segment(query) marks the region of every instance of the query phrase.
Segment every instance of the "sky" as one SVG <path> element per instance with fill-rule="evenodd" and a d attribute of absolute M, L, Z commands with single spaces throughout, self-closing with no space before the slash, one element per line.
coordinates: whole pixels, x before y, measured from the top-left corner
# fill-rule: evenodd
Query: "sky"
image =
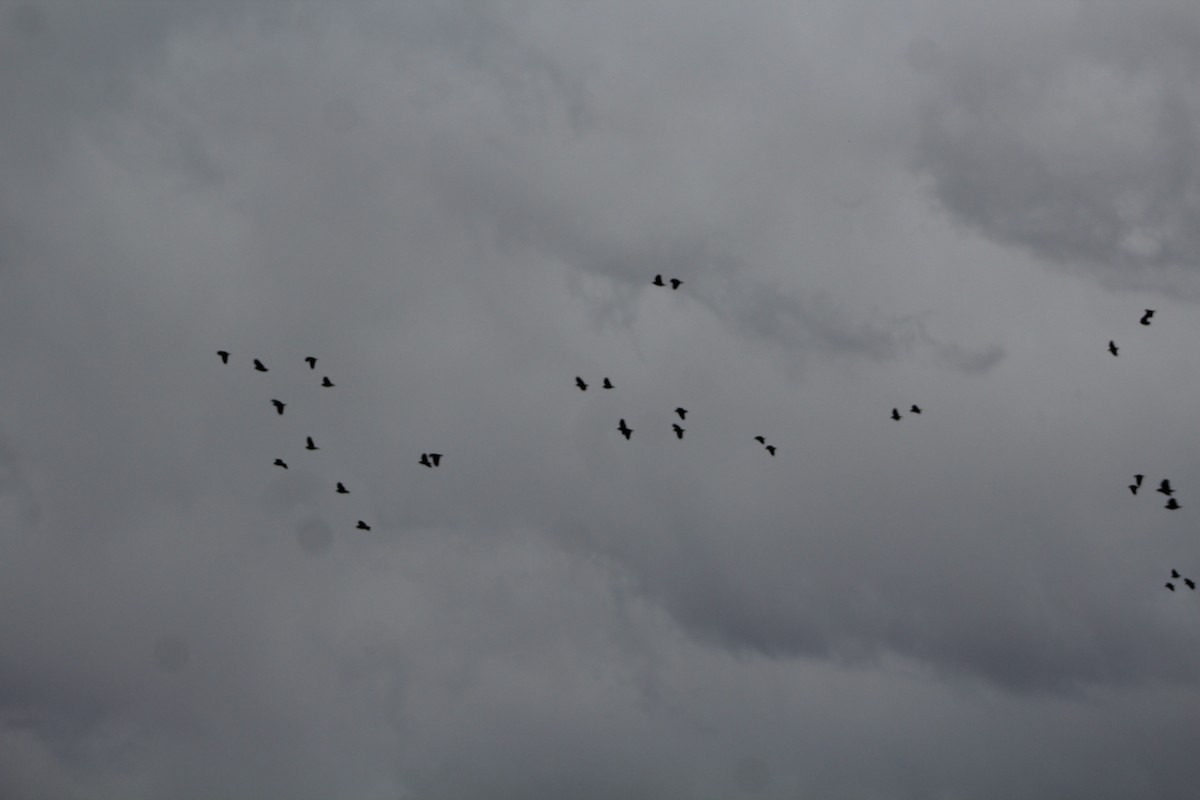
<path fill-rule="evenodd" d="M 724 3 L 710 0 L 310 2 L 0 1 L 0 739 L 0 798 L 66 800 L 356 797 L 368 800 L 717 800 L 1046 800 L 1181 796 L 1200 781 L 1200 596 L 1181 581 L 1200 574 L 1200 430 L 1191 425 L 1200 384 L 1200 12 L 1191 1 L 941 0 Z M 1180 510 L 1152 489 L 1169 478 Z"/>

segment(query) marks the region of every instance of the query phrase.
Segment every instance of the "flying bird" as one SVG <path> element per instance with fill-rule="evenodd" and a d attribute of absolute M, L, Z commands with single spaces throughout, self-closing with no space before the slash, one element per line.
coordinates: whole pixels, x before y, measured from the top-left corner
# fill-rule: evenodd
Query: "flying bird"
<path fill-rule="evenodd" d="M 891 418 L 894 420 L 900 420 L 901 416 L 896 408 L 893 408 Z"/>
<path fill-rule="evenodd" d="M 614 388 L 609 378 L 605 377 L 603 381 L 603 389 L 610 389 Z"/>
<path fill-rule="evenodd" d="M 313 438 L 310 436 L 306 438 L 306 450 L 316 450 L 320 449 L 315 444 Z"/>
<path fill-rule="evenodd" d="M 337 493 L 344 494 L 348 494 L 349 492 L 344 486 L 342 482 L 337 482 L 336 489 Z"/>
<path fill-rule="evenodd" d="M 586 391 L 588 385 L 581 377 L 577 376 L 575 381 L 578 388 L 582 391 Z"/>
<path fill-rule="evenodd" d="M 1156 491 L 1168 496 L 1172 495 L 1174 490 L 1171 487 L 1168 479 L 1163 479 L 1160 484 L 1160 487 Z"/>
<path fill-rule="evenodd" d="M 765 449 L 769 452 L 772 457 L 774 457 L 776 452 L 776 447 L 773 445 L 766 445 Z"/>
<path fill-rule="evenodd" d="M 922 413 L 921 408 L 915 404 L 913 404 L 910 409 L 911 413 L 918 414 Z"/>
<path fill-rule="evenodd" d="M 618 430 L 624 435 L 627 440 L 630 440 L 633 429 L 629 428 L 626 423 L 623 417 L 619 422 Z"/>
<path fill-rule="evenodd" d="M 661 273 L 655 276 L 655 277 L 652 283 L 657 286 L 665 286 Z"/>
<path fill-rule="evenodd" d="M 1182 507 L 1178 503 L 1174 498 L 1170 498 L 1167 503 L 1164 507 L 1171 510 L 1176 510 Z"/>
<path fill-rule="evenodd" d="M 1135 474 L 1134 478 L 1135 478 L 1136 483 L 1139 487 L 1141 485 L 1145 475 L 1139 474 Z"/>
<path fill-rule="evenodd" d="M 681 407 L 675 408 L 675 413 L 677 413 L 681 420 L 684 420 L 686 416 L 687 410 Z"/>
<path fill-rule="evenodd" d="M 1138 488 L 1137 484 L 1132 484 L 1128 486 L 1132 494 L 1136 496 Z"/>
<path fill-rule="evenodd" d="M 368 524 L 361 520 L 358 520 L 356 528 L 361 530 L 370 531 L 371 527 Z"/>
<path fill-rule="evenodd" d="M 1144 314 L 1140 321 L 1141 324 L 1146 326 L 1150 325 L 1150 318 L 1154 315 L 1155 311 L 1151 309 L 1146 309 Z"/>
<path fill-rule="evenodd" d="M 286 404 L 276 399 L 272 399 L 271 402 L 275 407 L 279 415 L 283 415 Z"/>
<path fill-rule="evenodd" d="M 288 470 L 288 466 L 282 459 L 278 458 L 274 460 L 274 465 L 281 467 Z"/>
<path fill-rule="evenodd" d="M 227 364 L 230 353 L 228 351 L 220 350 L 216 352 L 220 357 L 223 363 Z"/>
<path fill-rule="evenodd" d="M 310 370 L 315 369 L 315 364 L 317 360 L 315 357 L 310 356 L 303 359 L 310 365 Z"/>
<path fill-rule="evenodd" d="M 259 359 L 254 359 L 254 364 L 257 371 L 263 372 L 267 372 L 268 370 Z"/>
<path fill-rule="evenodd" d="M 1189 578 L 1184 578 L 1184 582 L 1190 590 L 1195 590 L 1195 582 Z"/>
<path fill-rule="evenodd" d="M 760 443 L 760 444 L 766 444 L 764 436 L 757 436 L 753 438 Z"/>
<path fill-rule="evenodd" d="M 429 453 L 429 458 L 432 462 L 432 466 L 436 467 L 440 465 L 440 459 L 442 458 L 442 454 L 434 453 Z"/>
<path fill-rule="evenodd" d="M 681 284 L 682 285 L 683 281 L 674 278 L 670 280 L 673 290 L 677 290 Z"/>
<path fill-rule="evenodd" d="M 433 465 L 430 461 L 427 453 L 422 453 L 419 463 L 427 467 L 432 468 Z"/>
<path fill-rule="evenodd" d="M 326 375 L 323 379 L 321 386 L 326 387 L 331 387 L 335 386 Z"/>
<path fill-rule="evenodd" d="M 1113 340 L 1110 340 L 1108 350 L 1114 357 L 1118 355 L 1118 348 L 1115 344 Z"/>
<path fill-rule="evenodd" d="M 1176 569 L 1172 569 L 1171 572 L 1171 578 L 1179 578 L 1180 574 Z"/>
<path fill-rule="evenodd" d="M 1164 584 L 1166 588 L 1173 592 L 1175 591 L 1175 586 L 1170 582 L 1168 582 Z"/>
<path fill-rule="evenodd" d="M 682 439 L 685 431 L 682 427 L 677 424 L 673 424 L 672 427 L 677 436 L 677 438 Z"/>

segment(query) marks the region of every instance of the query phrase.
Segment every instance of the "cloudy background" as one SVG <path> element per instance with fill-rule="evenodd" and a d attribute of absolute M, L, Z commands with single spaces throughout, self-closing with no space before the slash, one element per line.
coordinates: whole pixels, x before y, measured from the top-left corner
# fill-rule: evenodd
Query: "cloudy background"
<path fill-rule="evenodd" d="M 717 2 L 713 0 L 343 2 L 0 2 L 0 798 L 403 798 L 407 800 L 1105 798 L 1181 796 L 1200 782 L 1200 595 L 1162 588 L 1172 567 L 1200 579 L 1200 430 L 1193 424 L 1200 385 L 1200 13 L 1192 2 Z M 1174 481 L 1182 510 L 1125 489 L 1135 471 Z M 683 442 L 671 435 L 674 406 L 690 408 Z M 656 272 L 685 281 L 677 293 L 649 285 Z M 446 454 L 436 471 L 415 463 L 429 449 Z M 926 413 L 887 418 L 916 402 Z"/>

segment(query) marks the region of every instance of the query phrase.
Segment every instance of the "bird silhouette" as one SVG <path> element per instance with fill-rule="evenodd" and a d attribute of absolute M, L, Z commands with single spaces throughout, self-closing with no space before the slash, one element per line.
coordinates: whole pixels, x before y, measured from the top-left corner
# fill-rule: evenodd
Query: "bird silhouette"
<path fill-rule="evenodd" d="M 356 528 L 361 530 L 370 531 L 371 527 L 368 524 L 361 520 L 358 520 Z"/>
<path fill-rule="evenodd" d="M 1137 474 L 1134 476 L 1136 484 L 1140 487 L 1145 476 L 1141 474 Z"/>
<path fill-rule="evenodd" d="M 440 465 L 440 459 L 442 458 L 442 454 L 434 453 L 428 453 L 429 458 L 432 462 L 433 466 L 436 467 Z"/>
<path fill-rule="evenodd" d="M 220 350 L 217 353 L 221 359 L 223 363 L 227 364 L 230 353 L 228 351 Z"/>
<path fill-rule="evenodd" d="M 1118 348 L 1112 340 L 1110 340 L 1108 348 L 1109 352 L 1114 356 L 1118 356 Z"/>
<path fill-rule="evenodd" d="M 603 381 L 603 389 L 610 389 L 614 388 L 614 387 L 609 378 L 605 377 Z"/>
<path fill-rule="evenodd" d="M 1170 498 L 1167 503 L 1164 507 L 1171 510 L 1176 510 L 1182 507 L 1180 505 L 1174 498 Z"/>
<path fill-rule="evenodd" d="M 427 467 L 432 468 L 433 465 L 430 461 L 427 453 L 422 453 L 419 463 Z"/>
<path fill-rule="evenodd" d="M 1138 488 L 1137 484 L 1132 484 L 1128 486 L 1132 494 L 1136 496 Z"/>
<path fill-rule="evenodd" d="M 320 449 L 315 445 L 313 438 L 310 436 L 306 438 L 306 450 L 316 450 Z"/>
<path fill-rule="evenodd" d="M 1167 588 L 1174 593 L 1175 590 L 1175 586 L 1170 582 L 1168 582 L 1164 584 L 1166 589 Z"/>
<path fill-rule="evenodd" d="M 288 466 L 282 459 L 276 458 L 273 465 L 281 467 L 288 470 Z"/>
<path fill-rule="evenodd" d="M 268 370 L 259 359 L 253 359 L 256 371 L 267 372 Z"/>
<path fill-rule="evenodd" d="M 315 357 L 309 356 L 304 359 L 309 365 L 311 370 L 315 370 L 315 365 L 317 360 Z"/>
<path fill-rule="evenodd" d="M 1184 582 L 1190 590 L 1195 590 L 1195 583 L 1192 579 L 1188 578 L 1184 578 Z"/>
<path fill-rule="evenodd" d="M 894 420 L 900 420 L 901 416 L 896 408 L 893 408 L 891 418 Z"/>
<path fill-rule="evenodd" d="M 1171 578 L 1179 578 L 1180 574 L 1177 570 L 1173 568 L 1171 571 Z"/>
<path fill-rule="evenodd" d="M 279 415 L 283 415 L 286 404 L 276 399 L 272 399 L 271 402 L 275 407 Z"/>
<path fill-rule="evenodd" d="M 1160 484 L 1160 487 L 1156 491 L 1168 496 L 1172 495 L 1174 491 L 1170 485 L 1169 480 L 1163 479 Z"/>
<path fill-rule="evenodd" d="M 675 413 L 677 413 L 681 420 L 685 420 L 687 411 L 688 410 L 681 407 L 675 408 Z"/>
<path fill-rule="evenodd" d="M 341 482 L 336 483 L 336 489 L 337 493 L 344 494 L 348 494 L 349 492 Z"/>
<path fill-rule="evenodd" d="M 321 386 L 326 387 L 331 387 L 335 386 L 326 375 L 323 379 Z"/>
<path fill-rule="evenodd" d="M 764 436 L 757 436 L 753 438 L 760 443 L 760 444 L 766 444 Z"/>
<path fill-rule="evenodd" d="M 623 417 L 619 422 L 618 430 L 624 435 L 627 440 L 630 440 L 633 429 L 629 428 L 626 423 Z"/>
<path fill-rule="evenodd" d="M 681 284 L 682 285 L 683 281 L 674 278 L 670 280 L 673 290 L 677 290 Z"/>
<path fill-rule="evenodd" d="M 677 436 L 677 438 L 682 439 L 685 431 L 682 427 L 677 424 L 673 424 L 672 427 Z"/>
<path fill-rule="evenodd" d="M 588 385 L 581 377 L 577 376 L 575 380 L 577 387 L 582 391 L 586 391 Z"/>
<path fill-rule="evenodd" d="M 652 282 L 655 286 L 665 286 L 663 279 L 661 274 L 657 274 Z"/>
<path fill-rule="evenodd" d="M 766 445 L 765 448 L 770 454 L 774 458 L 776 451 L 776 447 L 773 445 Z"/>
<path fill-rule="evenodd" d="M 911 413 L 918 414 L 923 413 L 920 407 L 914 404 L 910 408 Z"/>
<path fill-rule="evenodd" d="M 1154 316 L 1155 311 L 1151 309 L 1146 309 L 1144 314 L 1140 321 L 1141 324 L 1146 326 L 1150 325 L 1150 318 Z"/>

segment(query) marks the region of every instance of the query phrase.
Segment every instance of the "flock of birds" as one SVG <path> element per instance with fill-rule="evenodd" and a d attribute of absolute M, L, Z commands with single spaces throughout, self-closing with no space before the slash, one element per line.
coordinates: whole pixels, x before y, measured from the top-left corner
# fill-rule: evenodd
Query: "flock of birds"
<path fill-rule="evenodd" d="M 443 455 L 439 453 L 422 453 L 418 463 L 429 468 L 435 468 L 439 466 Z M 287 403 L 273 397 L 270 401 L 279 416 L 284 415 Z M 316 445 L 312 436 L 306 436 L 305 450 L 314 451 L 321 449 Z M 334 490 L 336 494 L 350 494 L 344 483 L 338 480 Z M 260 359 L 253 359 L 254 369 L 259 372 L 268 372 L 268 369 Z M 230 352 L 225 350 L 218 350 L 217 353 L 223 364 L 229 364 Z M 282 458 L 275 458 L 273 466 L 288 470 L 290 465 Z M 316 369 L 317 357 L 309 356 L 304 359 L 311 371 Z M 371 526 L 360 518 L 356 525 L 356 529 L 367 531 L 371 531 Z M 328 376 L 323 376 L 320 386 L 326 388 L 331 388 L 335 386 Z"/>
<path fill-rule="evenodd" d="M 1173 496 L 1174 492 L 1169 479 L 1163 478 L 1156 491 L 1168 497 L 1165 509 L 1176 510 L 1183 508 Z M 417 463 L 428 468 L 438 468 L 444 455 L 438 453 L 422 453 Z M 651 283 L 656 286 L 665 287 L 668 282 L 673 290 L 677 290 L 684 282 L 676 277 L 664 282 L 662 274 L 657 274 Z M 625 418 L 619 418 L 617 429 L 628 441 L 635 430 L 627 425 Z M 773 458 L 778 450 L 775 445 L 767 443 L 765 435 L 753 437 Z M 1134 483 L 1127 486 L 1131 493 L 1136 496 L 1146 477 L 1142 474 L 1135 474 Z M 1156 310 L 1146 309 L 1140 320 L 1140 325 L 1149 326 Z M 287 404 L 277 398 L 270 400 L 279 415 L 283 415 Z M 678 439 L 682 440 L 686 431 L 679 423 L 672 423 L 672 430 Z M 590 385 L 580 376 L 576 376 L 575 384 L 580 391 L 587 391 Z M 305 449 L 311 451 L 319 450 L 312 437 L 307 435 Z M 1114 340 L 1109 340 L 1108 351 L 1115 357 L 1119 355 L 1119 349 Z M 673 412 L 684 422 L 689 410 L 678 406 Z M 253 361 L 255 371 L 267 372 L 268 368 L 256 357 Z M 336 482 L 335 490 L 336 494 L 350 494 L 343 482 Z M 601 385 L 604 390 L 611 390 L 615 388 L 610 378 L 605 376 Z M 223 364 L 229 364 L 230 353 L 224 350 L 217 350 Z M 311 370 L 315 370 L 317 359 L 311 355 L 304 359 Z M 903 418 L 898 408 L 893 406 L 890 418 L 897 421 Z M 276 458 L 273 465 L 287 470 L 290 466 L 281 458 Z M 321 386 L 327 388 L 336 386 L 328 376 L 323 376 Z M 359 518 L 356 529 L 370 531 L 371 526 Z M 919 405 L 911 404 L 909 413 L 919 415 L 924 413 Z M 1184 577 L 1183 581 L 1187 588 L 1195 590 L 1196 584 L 1192 579 Z M 1178 579 L 1182 576 L 1177 570 L 1171 569 L 1171 579 Z M 1177 587 L 1169 580 L 1164 587 L 1173 592 Z"/>
<path fill-rule="evenodd" d="M 1171 510 L 1176 510 L 1183 508 L 1173 496 L 1174 492 L 1169 480 L 1164 478 L 1160 482 L 1159 487 L 1155 490 L 1168 498 L 1164 508 Z M 1136 496 L 1145 476 L 1137 473 L 1134 477 L 1134 483 L 1127 486 L 1132 494 Z M 1149 326 L 1155 313 L 1155 309 L 1145 309 L 1143 316 L 1138 320 L 1142 326 Z M 1108 341 L 1108 351 L 1116 358 L 1119 354 L 1119 348 L 1113 339 Z M 1196 585 L 1194 581 L 1189 578 L 1183 578 L 1185 584 L 1190 590 L 1195 590 Z M 1171 579 L 1180 579 L 1180 574 L 1177 570 L 1171 569 Z M 1176 588 L 1174 583 L 1168 581 L 1164 587 L 1173 592 Z"/>

